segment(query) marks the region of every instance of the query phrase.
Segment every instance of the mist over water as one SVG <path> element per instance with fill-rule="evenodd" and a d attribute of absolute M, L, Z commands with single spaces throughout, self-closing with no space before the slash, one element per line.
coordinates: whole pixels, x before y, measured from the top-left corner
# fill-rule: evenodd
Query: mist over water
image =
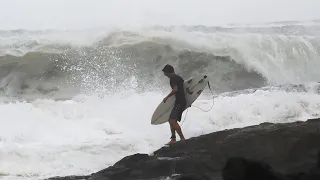
<path fill-rule="evenodd" d="M 183 78 L 187 79 L 198 74 L 208 74 L 214 97 L 207 87 L 204 92 L 184 114 L 181 124 L 184 135 L 188 138 L 221 130 L 269 122 L 279 123 L 296 121 L 319 116 L 320 110 L 319 84 L 320 70 L 320 25 L 317 14 L 315 1 L 291 1 L 290 9 L 286 1 L 276 1 L 260 2 L 258 6 L 252 1 L 207 1 L 172 2 L 164 1 L 91 1 L 21 1 L 4 1 L 3 9 L 0 13 L 0 158 L 0 179 L 38 179 L 55 176 L 89 174 L 110 166 L 125 156 L 135 153 L 151 153 L 169 141 L 170 132 L 168 123 L 152 127 L 150 122 L 153 111 L 170 90 L 169 81 L 160 70 L 169 62 Z M 213 104 L 213 108 L 207 113 L 195 107 L 208 110 Z M 283 8 L 287 8 L 287 13 L 283 13 Z"/>
<path fill-rule="evenodd" d="M 118 92 L 122 89 L 132 88 L 140 92 L 165 90 L 168 82 L 167 78 L 163 76 L 161 69 L 167 63 L 173 64 L 177 72 L 187 79 L 199 73 L 206 73 L 210 78 L 216 93 L 263 87 L 267 85 L 300 84 L 319 81 L 320 74 L 318 70 L 320 65 L 319 56 L 319 38 L 320 30 L 319 25 L 304 26 L 300 25 L 292 25 L 292 26 L 249 28 L 240 27 L 236 28 L 197 26 L 185 26 L 153 27 L 136 30 L 119 30 L 107 32 L 85 30 L 79 31 L 57 31 L 29 31 L 25 30 L 1 32 L 2 36 L 1 78 L 0 86 L 2 93 L 8 97 L 38 97 L 39 95 L 56 99 L 63 98 L 70 98 L 79 93 L 91 93 L 103 90 L 103 93 Z M 74 42 L 75 36 L 83 37 L 87 34 L 95 34 L 90 43 L 80 39 L 78 42 Z"/>
<path fill-rule="evenodd" d="M 267 22 L 273 22 L 286 21 L 292 24 L 296 21 L 307 21 L 315 19 L 320 19 L 320 14 L 317 7 L 320 7 L 320 2 L 313 0 L 263 0 L 258 2 L 254 0 L 245 0 L 241 1 L 233 0 L 226 0 L 222 1 L 216 0 L 191 0 L 187 1 L 181 0 L 172 1 L 168 0 L 138 0 L 134 1 L 122 0 L 70 0 L 66 1 L 62 0 L 49 0 L 45 1 L 39 0 L 31 0 L 27 1 L 21 0 L 3 0 L 1 5 L 3 7 L 0 13 L 0 29 L 26 29 L 30 30 L 41 29 L 60 29 L 69 30 L 122 27 L 137 28 L 148 26 L 161 25 L 165 26 L 176 25 L 187 25 L 222 26 L 233 24 L 258 24 L 260 25 Z"/>

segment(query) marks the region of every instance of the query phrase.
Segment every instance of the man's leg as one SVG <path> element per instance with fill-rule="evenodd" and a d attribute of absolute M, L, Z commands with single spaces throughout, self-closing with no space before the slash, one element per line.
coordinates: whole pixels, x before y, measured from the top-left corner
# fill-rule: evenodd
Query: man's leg
<path fill-rule="evenodd" d="M 176 131 L 172 124 L 170 122 L 169 120 L 169 122 L 171 131 L 171 139 L 175 139 L 174 140 L 176 139 L 175 131 Z"/>
<path fill-rule="evenodd" d="M 172 133 L 171 140 L 168 144 L 170 144 L 174 142 L 176 142 L 175 131 L 177 131 L 178 135 L 179 135 L 181 140 L 183 140 L 185 139 L 182 133 L 181 128 L 177 121 L 180 121 L 182 114 L 181 105 L 179 104 L 175 104 L 172 110 L 169 118 L 169 122 L 171 130 L 171 135 Z"/>
<path fill-rule="evenodd" d="M 173 120 L 173 125 L 175 129 L 179 135 L 181 140 L 185 140 L 185 139 L 182 132 L 181 128 L 178 122 L 178 121 L 180 122 L 181 120 L 185 105 L 183 104 L 181 104 L 176 107 L 178 107 L 176 111 L 176 117 L 174 122 Z"/>
<path fill-rule="evenodd" d="M 174 129 L 175 130 L 176 130 L 181 140 L 185 140 L 185 138 L 184 137 L 180 126 L 176 120 L 171 119 L 170 121 L 169 119 L 170 124 Z"/>
<path fill-rule="evenodd" d="M 169 119 L 170 128 L 171 132 L 171 141 L 168 143 L 166 144 L 171 144 L 175 142 L 176 142 L 175 129 Z"/>
<path fill-rule="evenodd" d="M 173 108 L 169 117 L 169 121 L 168 121 L 170 125 L 171 135 L 171 141 L 167 144 L 170 144 L 176 142 L 175 130 L 176 132 L 175 126 L 172 120 L 172 119 L 176 119 L 178 110 L 179 109 L 179 105 L 175 104 Z"/>

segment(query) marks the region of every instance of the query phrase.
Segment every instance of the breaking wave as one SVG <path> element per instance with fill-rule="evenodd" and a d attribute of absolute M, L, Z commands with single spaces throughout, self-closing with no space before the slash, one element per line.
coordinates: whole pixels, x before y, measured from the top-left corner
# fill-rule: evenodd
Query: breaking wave
<path fill-rule="evenodd" d="M 309 27 L 293 25 L 292 26 L 253 28 L 231 28 L 198 26 L 186 27 L 156 27 L 134 31 L 116 30 L 103 33 L 99 32 L 91 42 L 72 44 L 68 38 L 68 33 L 74 40 L 76 32 L 60 31 L 28 31 L 24 30 L 10 31 L 1 31 L 0 36 L 5 44 L 1 44 L 0 71 L 0 88 L 5 95 L 14 97 L 33 96 L 42 96 L 54 98 L 68 98 L 80 92 L 85 93 L 101 92 L 106 93 L 114 93 L 123 89 L 134 88 L 141 92 L 161 90 L 167 81 L 161 72 L 161 68 L 168 62 L 176 67 L 176 71 L 184 77 L 188 78 L 199 73 L 205 73 L 209 75 L 210 81 L 216 92 L 223 92 L 262 87 L 268 85 L 297 84 L 318 81 L 320 76 L 320 63 L 319 59 L 320 45 L 320 28 L 316 25 Z M 97 32 L 79 31 L 76 36 L 83 36 L 87 33 L 95 33 Z M 13 39 L 20 37 L 19 41 Z M 44 41 L 45 37 L 50 40 Z"/>

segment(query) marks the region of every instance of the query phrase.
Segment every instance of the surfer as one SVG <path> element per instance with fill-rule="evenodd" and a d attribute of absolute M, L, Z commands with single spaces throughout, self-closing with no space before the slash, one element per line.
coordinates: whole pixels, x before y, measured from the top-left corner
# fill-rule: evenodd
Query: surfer
<path fill-rule="evenodd" d="M 171 132 L 171 141 L 167 144 L 171 144 L 175 142 L 176 142 L 175 130 L 178 134 L 179 135 L 181 140 L 185 140 L 180 125 L 178 124 L 178 120 L 180 123 L 182 115 L 182 114 L 186 107 L 186 101 L 183 87 L 184 79 L 175 73 L 174 69 L 171 65 L 167 64 L 162 70 L 165 76 L 167 76 L 170 80 L 170 85 L 172 89 L 172 90 L 163 100 L 164 104 L 170 96 L 175 95 L 176 98 L 174 106 L 169 117 L 169 121 Z"/>

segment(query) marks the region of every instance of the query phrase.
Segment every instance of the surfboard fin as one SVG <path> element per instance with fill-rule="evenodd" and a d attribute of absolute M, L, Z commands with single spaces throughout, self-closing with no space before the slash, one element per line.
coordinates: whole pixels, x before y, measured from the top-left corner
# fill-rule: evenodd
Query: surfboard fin
<path fill-rule="evenodd" d="M 208 86 L 211 91 L 211 89 L 210 84 L 208 80 Z"/>
<path fill-rule="evenodd" d="M 190 87 L 186 88 L 186 90 L 189 94 L 193 94 L 192 90 L 191 92 L 189 88 Z"/>
<path fill-rule="evenodd" d="M 202 83 L 205 78 L 206 80 L 207 76 L 208 75 L 204 75 L 204 78 L 199 81 L 199 83 Z"/>

